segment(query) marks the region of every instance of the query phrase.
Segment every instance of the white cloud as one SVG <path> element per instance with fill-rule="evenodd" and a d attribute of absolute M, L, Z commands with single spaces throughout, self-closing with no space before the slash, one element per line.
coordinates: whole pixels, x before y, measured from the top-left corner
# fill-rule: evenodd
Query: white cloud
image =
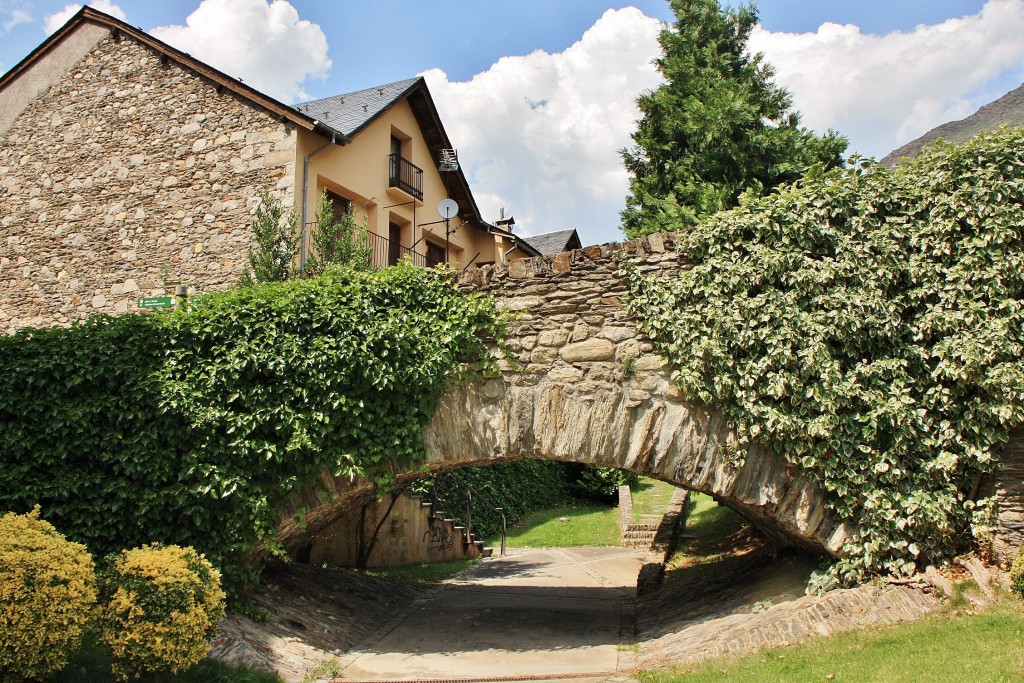
<path fill-rule="evenodd" d="M 989 0 L 978 14 L 931 25 L 920 25 L 911 32 L 894 32 L 883 35 L 864 34 L 854 25 L 823 24 L 814 34 L 771 33 L 758 27 L 751 36 L 750 48 L 762 52 L 777 69 L 777 81 L 789 89 L 806 125 L 820 132 L 831 127 L 849 136 L 852 151 L 880 157 L 940 124 L 969 115 L 979 107 L 1004 93 L 991 91 L 991 81 L 1009 72 L 1024 80 L 1024 2 L 1020 0 Z"/>
<path fill-rule="evenodd" d="M 516 218 L 518 230 L 525 235 L 577 227 L 585 244 L 621 240 L 618 215 L 628 191 L 628 179 L 617 150 L 630 144 L 638 112 L 633 101 L 640 92 L 661 82 L 650 61 L 660 54 L 657 21 L 631 8 L 607 12 L 577 43 L 558 54 L 538 53 L 503 59 L 468 82 L 450 82 L 442 70 L 424 73 L 485 218 L 496 219 L 500 205 Z M 945 121 L 963 118 L 1024 79 L 1024 0 L 988 0 L 979 14 L 883 35 L 864 34 L 856 26 L 825 23 L 813 34 L 774 33 L 756 27 L 749 44 L 753 51 L 762 51 L 777 70 L 776 80 L 790 90 L 806 125 L 822 133 L 832 127 L 851 138 L 850 151 L 879 157 Z M 1000 91 L 1008 73 L 1019 79 Z"/>
<path fill-rule="evenodd" d="M 14 8 L 8 9 L 0 5 L 0 19 L 2 19 L 2 34 L 9 33 L 12 29 L 20 24 L 32 22 L 32 15 L 27 10 L 20 8 Z"/>
<path fill-rule="evenodd" d="M 82 4 L 68 4 L 60 11 L 54 14 L 47 16 L 44 21 L 44 29 L 47 34 L 51 34 L 62 26 L 76 13 L 82 8 Z M 120 7 L 108 0 L 94 0 L 87 3 L 88 6 L 122 20 L 126 20 L 126 15 Z"/>
<path fill-rule="evenodd" d="M 301 85 L 309 78 L 324 78 L 330 69 L 327 40 L 319 25 L 300 19 L 297 10 L 285 0 L 217 0 L 204 0 L 187 18 L 186 25 L 159 27 L 149 31 L 152 35 L 233 76 L 241 77 L 245 83 L 282 101 L 291 102 L 308 98 Z"/>
<path fill-rule="evenodd" d="M 526 235 L 577 227 L 585 244 L 621 240 L 618 215 L 628 191 L 628 177 L 617 150 L 628 145 L 639 112 L 633 100 L 644 90 L 655 87 L 661 80 L 650 61 L 657 53 L 657 36 L 662 24 L 633 8 L 608 11 L 573 45 L 557 55 L 540 51 L 524 56 L 506 57 L 467 82 L 449 82 L 445 73 L 436 69 L 424 73 L 450 138 L 459 150 L 460 159 L 485 219 L 496 220 L 500 205 L 517 220 L 517 232 Z"/>

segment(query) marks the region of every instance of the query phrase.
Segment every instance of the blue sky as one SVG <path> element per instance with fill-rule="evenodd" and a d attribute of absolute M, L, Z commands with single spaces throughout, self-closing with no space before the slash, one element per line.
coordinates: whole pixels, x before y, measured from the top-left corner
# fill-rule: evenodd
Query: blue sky
<path fill-rule="evenodd" d="M 658 22 L 673 19 L 667 1 L 651 0 L 615 3 L 589 0 L 397 0 L 391 2 L 275 0 L 99 0 L 93 4 L 289 103 L 318 98 L 424 74 L 484 213 L 493 219 L 503 205 L 526 234 L 578 227 L 585 244 L 621 239 L 617 217 L 629 184 L 616 151 L 627 145 L 637 113 L 633 101 L 643 89 L 656 87 L 660 79 L 649 63 L 657 54 Z M 776 66 L 778 82 L 789 88 L 806 125 L 820 131 L 835 127 L 851 139 L 851 150 L 878 157 L 944 121 L 965 116 L 1023 82 L 1024 75 L 1024 0 L 764 0 L 758 3 L 761 25 L 750 42 Z M 52 28 L 75 10 L 65 1 L 0 0 L 0 70 L 7 71 L 41 42 Z"/>

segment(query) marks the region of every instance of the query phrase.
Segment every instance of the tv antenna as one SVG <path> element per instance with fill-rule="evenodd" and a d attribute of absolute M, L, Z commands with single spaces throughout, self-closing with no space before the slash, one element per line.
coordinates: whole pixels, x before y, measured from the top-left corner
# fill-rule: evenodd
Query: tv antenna
<path fill-rule="evenodd" d="M 438 214 L 443 218 L 445 225 L 445 262 L 449 262 L 449 258 L 450 236 L 454 231 L 450 229 L 450 220 L 458 215 L 459 208 L 457 202 L 449 198 L 440 201 L 437 207 Z"/>

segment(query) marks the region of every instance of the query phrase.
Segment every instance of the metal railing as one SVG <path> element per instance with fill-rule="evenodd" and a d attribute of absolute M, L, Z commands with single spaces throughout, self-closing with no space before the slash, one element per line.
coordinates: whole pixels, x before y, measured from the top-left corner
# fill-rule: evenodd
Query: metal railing
<path fill-rule="evenodd" d="M 420 253 L 411 248 L 404 246 L 381 235 L 370 232 L 367 237 L 371 250 L 370 265 L 374 267 L 384 267 L 396 265 L 402 258 L 408 256 L 416 266 L 428 266 L 428 260 L 425 254 Z"/>
<path fill-rule="evenodd" d="M 504 556 L 506 552 L 507 540 L 507 522 L 503 507 L 496 506 L 486 497 L 467 484 L 460 482 L 460 488 L 464 488 L 466 492 L 465 507 L 465 517 L 464 524 L 466 528 L 467 540 L 473 537 L 472 509 L 474 496 L 479 500 L 499 514 L 501 523 L 500 556 Z M 431 503 L 433 511 L 438 509 L 437 489 L 436 484 L 431 484 Z"/>
<path fill-rule="evenodd" d="M 427 255 L 393 241 L 381 235 L 367 231 L 366 242 L 370 249 L 369 258 L 369 266 L 376 268 L 381 268 L 396 265 L 403 257 L 409 257 L 414 265 L 425 267 L 431 267 L 437 263 L 431 259 Z M 316 225 L 315 221 L 307 223 L 308 232 L 312 232 Z"/>
<path fill-rule="evenodd" d="M 389 155 L 389 187 L 396 187 L 419 200 L 423 200 L 423 170 L 413 164 L 399 154 L 395 153 Z"/>

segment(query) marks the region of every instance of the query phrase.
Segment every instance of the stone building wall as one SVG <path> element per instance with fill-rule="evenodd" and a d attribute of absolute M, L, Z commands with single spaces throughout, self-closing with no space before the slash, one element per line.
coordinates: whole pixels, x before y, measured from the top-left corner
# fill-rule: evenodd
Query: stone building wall
<path fill-rule="evenodd" d="M 249 225 L 258 190 L 268 183 L 289 206 L 293 201 L 296 132 L 285 124 L 173 62 L 165 64 L 155 52 L 128 37 L 116 38 L 108 33 L 42 95 L 33 101 L 0 137 L 0 332 L 11 332 L 26 326 L 64 325 L 95 313 L 119 314 L 135 309 L 137 297 L 173 293 L 175 284 L 186 284 L 199 293 L 232 286 L 242 271 L 252 239 Z"/>

